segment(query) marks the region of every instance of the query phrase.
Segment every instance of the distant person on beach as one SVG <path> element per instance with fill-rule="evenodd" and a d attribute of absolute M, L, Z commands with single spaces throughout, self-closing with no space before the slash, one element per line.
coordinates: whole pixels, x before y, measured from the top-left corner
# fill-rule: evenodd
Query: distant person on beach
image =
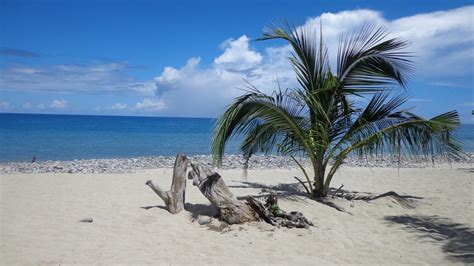
<path fill-rule="evenodd" d="M 31 162 L 31 163 L 35 163 L 36 161 L 36 157 L 34 155 Z"/>

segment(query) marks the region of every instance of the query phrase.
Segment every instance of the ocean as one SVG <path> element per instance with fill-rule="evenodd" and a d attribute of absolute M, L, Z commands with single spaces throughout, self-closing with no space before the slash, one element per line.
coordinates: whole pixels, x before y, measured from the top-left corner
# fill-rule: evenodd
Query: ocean
<path fill-rule="evenodd" d="M 100 158 L 125 158 L 145 156 L 173 156 L 180 152 L 189 155 L 210 155 L 210 144 L 212 133 L 216 120 L 209 118 L 184 118 L 150 117 L 100 116 L 78 115 L 6 114 L 8 113 L 0 113 L 0 162 L 31 161 L 34 155 L 38 161 L 51 160 L 95 159 Z M 464 150 L 474 152 L 474 124 L 462 124 L 455 134 L 458 139 L 462 141 Z M 231 141 L 227 146 L 226 153 L 233 154 L 238 154 L 239 142 Z"/>

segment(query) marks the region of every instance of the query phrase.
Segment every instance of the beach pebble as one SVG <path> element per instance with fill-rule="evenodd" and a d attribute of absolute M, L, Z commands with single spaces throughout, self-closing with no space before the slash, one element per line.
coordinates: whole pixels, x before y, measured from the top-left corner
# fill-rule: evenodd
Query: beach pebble
<path fill-rule="evenodd" d="M 210 219 L 210 217 L 206 216 L 199 215 L 197 219 L 198 224 L 203 225 L 209 224 L 210 222 L 211 217 Z"/>

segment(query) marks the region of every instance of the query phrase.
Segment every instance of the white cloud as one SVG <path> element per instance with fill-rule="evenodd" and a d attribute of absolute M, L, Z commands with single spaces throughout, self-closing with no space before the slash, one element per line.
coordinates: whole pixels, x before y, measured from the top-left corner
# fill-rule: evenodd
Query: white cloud
<path fill-rule="evenodd" d="M 160 99 L 145 98 L 142 102 L 140 102 L 136 103 L 136 109 L 144 111 L 151 111 L 156 112 L 161 111 L 166 108 L 166 106 L 164 102 Z"/>
<path fill-rule="evenodd" d="M 309 18 L 303 26 L 315 30 L 316 37 L 319 37 L 319 32 L 322 21 L 322 29 L 325 45 L 331 50 L 335 52 L 341 36 L 343 34 L 351 33 L 355 29 L 368 22 L 377 24 L 378 25 L 386 24 L 387 22 L 382 16 L 381 12 L 365 9 L 358 9 L 356 10 L 344 11 L 336 13 L 324 13 L 317 17 Z M 335 60 L 335 58 L 331 58 L 331 60 Z"/>
<path fill-rule="evenodd" d="M 127 90 L 129 90 L 138 93 L 139 95 L 152 96 L 155 94 L 156 90 L 156 82 L 152 80 L 153 81 L 148 81 L 135 83 L 131 84 L 128 85 Z"/>
<path fill-rule="evenodd" d="M 128 66 L 128 62 L 116 62 L 112 63 L 99 63 L 87 65 L 69 64 L 60 64 L 41 67 L 18 66 L 10 67 L 5 67 L 0 69 L 0 89 L 7 90 L 16 90 L 58 92 L 84 92 L 91 93 L 124 92 L 143 95 L 153 95 L 155 88 L 155 83 L 152 81 L 138 81 L 126 72 Z"/>
<path fill-rule="evenodd" d="M 31 109 L 33 107 L 31 103 L 29 102 L 27 102 L 23 104 L 22 107 L 22 108 L 27 109 Z"/>
<path fill-rule="evenodd" d="M 465 103 L 458 104 L 458 106 L 465 107 L 474 107 L 474 102 L 463 102 Z"/>
<path fill-rule="evenodd" d="M 64 109 L 68 107 L 68 104 L 66 100 L 62 99 L 56 99 L 54 100 L 53 100 L 51 104 L 49 106 L 50 108 L 57 109 Z"/>
<path fill-rule="evenodd" d="M 123 110 L 127 108 L 127 104 L 121 103 L 116 103 L 109 108 L 112 110 Z"/>
<path fill-rule="evenodd" d="M 249 39 L 244 36 L 235 40 L 228 40 L 225 46 L 230 48 L 216 58 L 214 64 L 210 67 L 200 67 L 200 58 L 190 58 L 182 68 L 166 67 L 160 76 L 156 77 L 156 93 L 167 105 L 168 114 L 178 114 L 182 116 L 202 116 L 213 117 L 222 112 L 225 106 L 234 98 L 243 93 L 238 89 L 247 88 L 246 80 L 263 90 L 269 92 L 277 88 L 277 79 L 283 87 L 295 85 L 294 74 L 287 62 L 286 53 L 290 51 L 285 47 L 268 48 L 263 55 L 259 54 L 259 59 L 243 59 L 237 56 L 233 57 L 229 56 L 224 60 L 222 55 L 231 53 L 231 47 L 239 47 L 241 54 L 258 54 L 248 46 Z M 235 60 L 235 66 L 231 63 Z M 234 42 L 239 43 L 234 46 Z"/>
<path fill-rule="evenodd" d="M 382 13 L 376 11 L 364 9 L 331 13 L 324 13 L 318 17 L 308 19 L 305 25 L 318 29 L 322 20 L 324 39 L 328 47 L 331 61 L 335 63 L 339 37 L 356 29 L 368 21 L 380 25 L 386 26 L 392 36 L 406 38 L 411 44 L 408 50 L 415 55 L 417 75 L 428 76 L 438 75 L 445 76 L 461 76 L 472 72 L 474 56 L 474 16 L 474 6 L 468 6 L 455 9 L 421 14 L 404 17 L 390 21 L 384 18 Z"/>
<path fill-rule="evenodd" d="M 436 81 L 432 82 L 430 82 L 429 85 L 437 86 L 438 87 L 455 88 L 465 88 L 467 87 L 463 85 L 456 82 L 437 81 Z"/>
<path fill-rule="evenodd" d="M 413 16 L 413 17 L 404 18 L 394 21 L 393 25 L 397 28 L 399 34 L 413 41 L 413 48 L 420 59 L 420 73 L 425 74 L 437 74 L 455 76 L 462 76 L 466 74 L 472 74 L 474 54 L 474 29 L 473 22 L 474 6 L 451 10 Z"/>
<path fill-rule="evenodd" d="M 230 39 L 226 40 L 221 46 L 225 49 L 224 53 L 217 57 L 214 61 L 216 67 L 222 67 L 228 70 L 237 70 L 237 71 L 249 69 L 262 61 L 262 57 L 260 53 L 253 51 L 249 49 L 249 39 L 246 35 L 242 35 L 241 37 L 236 40 Z"/>
<path fill-rule="evenodd" d="M 10 109 L 11 105 L 9 102 L 5 101 L 0 101 L 0 110 L 6 110 Z"/>
<path fill-rule="evenodd" d="M 14 72 L 20 73 L 23 74 L 30 74 L 28 75 L 34 74 L 38 74 L 42 72 L 39 69 L 31 67 L 15 67 L 11 70 Z"/>
<path fill-rule="evenodd" d="M 432 100 L 432 99 L 416 98 L 412 98 L 407 101 L 412 102 L 431 102 Z"/>
<path fill-rule="evenodd" d="M 157 94 L 162 101 L 166 103 L 168 114 L 178 114 L 182 116 L 214 116 L 223 105 L 238 94 L 234 86 L 242 86 L 244 82 L 242 79 L 243 75 L 222 69 L 214 68 L 201 68 L 199 65 L 200 58 L 192 58 L 181 68 L 177 69 L 170 67 L 165 68 L 162 74 L 155 79 L 157 83 Z"/>

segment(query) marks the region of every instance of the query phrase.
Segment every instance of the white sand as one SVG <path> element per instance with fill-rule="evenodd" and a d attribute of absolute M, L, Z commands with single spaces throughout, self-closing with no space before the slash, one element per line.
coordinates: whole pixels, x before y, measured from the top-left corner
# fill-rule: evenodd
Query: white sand
<path fill-rule="evenodd" d="M 162 169 L 133 174 L 18 174 L 1 176 L 1 247 L 0 260 L 1 264 L 22 263 L 34 264 L 93 263 L 259 264 L 398 264 L 438 264 L 474 262 L 474 224 L 473 195 L 474 167 L 467 165 L 454 165 L 452 169 L 446 165 L 423 169 L 401 169 L 398 177 L 396 169 L 342 168 L 333 182 L 334 188 L 344 183 L 344 189 L 380 193 L 393 190 L 400 194 L 423 197 L 414 201 L 415 208 L 405 208 L 389 197 L 369 202 L 359 201 L 351 202 L 341 199 L 331 200 L 349 213 L 343 212 L 301 196 L 286 192 L 293 187 L 287 185 L 295 182 L 292 175 L 302 176 L 298 170 L 261 170 L 249 171 L 248 183 L 241 183 L 241 170 L 219 171 L 236 196 L 257 195 L 266 187 L 272 187 L 287 196 L 280 198 L 280 206 L 287 211 L 295 210 L 303 212 L 316 226 L 309 229 L 280 229 L 261 223 L 234 225 L 225 233 L 212 231 L 192 220 L 192 216 L 198 214 L 210 215 L 213 211 L 208 202 L 189 181 L 186 193 L 187 211 L 174 215 L 159 207 L 145 209 L 140 207 L 163 206 L 161 201 L 144 183 L 149 179 L 167 188 L 171 180 L 171 169 Z M 94 218 L 94 223 L 79 223 L 78 219 Z"/>

